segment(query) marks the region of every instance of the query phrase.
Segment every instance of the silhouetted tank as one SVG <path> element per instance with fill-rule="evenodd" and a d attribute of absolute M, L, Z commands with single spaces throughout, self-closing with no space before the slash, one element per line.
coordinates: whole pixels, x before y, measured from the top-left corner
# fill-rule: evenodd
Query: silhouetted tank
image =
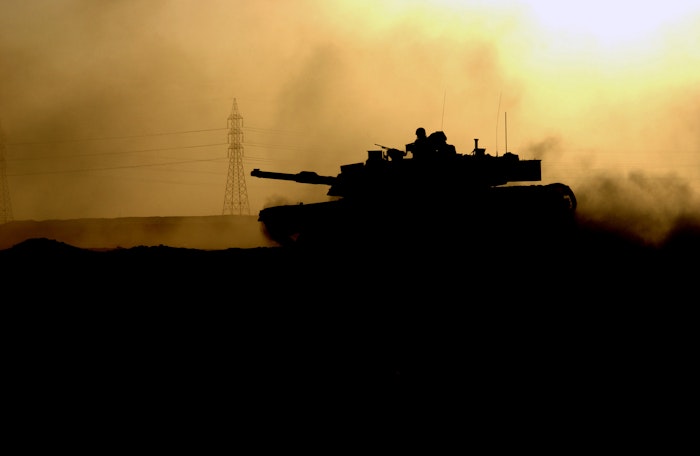
<path fill-rule="evenodd" d="M 262 209 L 258 215 L 269 237 L 282 245 L 300 242 L 349 242 L 354 240 L 384 242 L 391 240 L 407 241 L 449 236 L 453 239 L 476 235 L 504 235 L 511 232 L 536 233 L 562 229 L 572 218 L 577 205 L 574 193 L 568 186 L 558 183 L 543 185 L 507 185 L 513 182 L 541 181 L 541 160 L 520 160 L 518 155 L 508 152 L 500 156 L 487 155 L 475 139 L 475 149 L 469 154 L 458 154 L 451 145 L 446 151 L 432 150 L 419 158 L 411 150 L 412 144 L 407 145 L 406 151 L 380 146 L 382 150 L 369 150 L 366 161 L 342 165 L 338 176 L 323 176 L 311 171 L 302 171 L 295 174 L 253 170 L 250 174 L 255 177 L 329 186 L 329 201 L 275 206 Z"/>

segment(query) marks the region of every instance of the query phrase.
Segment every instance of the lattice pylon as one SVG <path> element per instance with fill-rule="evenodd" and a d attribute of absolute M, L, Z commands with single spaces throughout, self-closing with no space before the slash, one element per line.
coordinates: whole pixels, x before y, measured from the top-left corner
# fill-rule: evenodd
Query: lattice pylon
<path fill-rule="evenodd" d="M 5 144 L 4 135 L 0 124 L 0 224 L 8 222 L 13 219 L 9 188 L 6 173 L 5 148 Z"/>
<path fill-rule="evenodd" d="M 231 113 L 228 118 L 228 156 L 229 160 L 228 173 L 223 210 L 223 215 L 249 215 L 250 211 L 243 164 L 243 119 L 238 109 L 237 101 L 234 97 Z"/>

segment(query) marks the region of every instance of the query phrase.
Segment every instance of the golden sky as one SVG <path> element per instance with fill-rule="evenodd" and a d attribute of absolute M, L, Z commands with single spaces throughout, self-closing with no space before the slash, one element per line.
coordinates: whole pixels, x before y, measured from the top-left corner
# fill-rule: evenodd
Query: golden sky
<path fill-rule="evenodd" d="M 285 172 L 308 170 L 336 176 L 342 164 L 361 162 L 376 143 L 401 148 L 414 138 L 415 127 L 444 131 L 460 153 L 471 153 L 474 138 L 492 154 L 505 152 L 505 145 L 523 159 L 542 158 L 543 183 L 561 182 L 571 186 L 579 199 L 579 209 L 593 216 L 668 219 L 695 206 L 700 188 L 700 5 L 695 0 L 621 1 L 259 0 L 126 0 L 103 2 L 88 0 L 3 0 L 0 17 L 0 124 L 4 137 L 7 181 L 15 220 L 41 220 L 101 217 L 221 215 L 227 176 L 227 120 L 235 97 L 244 121 L 244 163 L 251 214 L 271 203 L 324 200 L 327 188 L 250 177 L 252 168 Z M 641 230 L 656 230 L 641 220 Z"/>

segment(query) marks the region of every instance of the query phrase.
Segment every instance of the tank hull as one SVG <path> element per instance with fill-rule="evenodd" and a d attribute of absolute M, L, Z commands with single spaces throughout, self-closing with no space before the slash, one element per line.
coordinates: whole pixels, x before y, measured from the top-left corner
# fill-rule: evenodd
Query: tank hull
<path fill-rule="evenodd" d="M 438 239 L 447 243 L 468 242 L 489 237 L 501 237 L 513 234 L 547 236 L 564 231 L 572 221 L 576 205 L 574 194 L 568 186 L 557 184 L 542 185 L 494 187 L 467 192 L 445 200 L 442 192 L 442 199 L 426 194 L 401 199 L 391 198 L 348 198 L 318 203 L 276 206 L 264 209 L 258 215 L 269 238 L 281 245 L 369 245 L 405 242 L 415 243 L 424 240 L 434 242 Z"/>

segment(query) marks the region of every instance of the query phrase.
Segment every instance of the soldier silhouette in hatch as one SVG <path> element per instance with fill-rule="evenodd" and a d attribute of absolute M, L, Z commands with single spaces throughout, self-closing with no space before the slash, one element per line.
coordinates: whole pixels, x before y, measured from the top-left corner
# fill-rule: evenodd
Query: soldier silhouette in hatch
<path fill-rule="evenodd" d="M 437 131 L 430 134 L 428 140 L 431 149 L 436 158 L 448 158 L 456 155 L 456 150 L 455 146 L 447 143 L 447 137 L 443 131 Z"/>
<path fill-rule="evenodd" d="M 431 145 L 429 141 L 424 128 L 420 127 L 415 131 L 416 136 L 416 140 L 412 143 L 406 144 L 406 151 L 412 153 L 412 158 L 420 160 L 423 159 L 427 159 L 434 150 L 431 150 Z"/>

